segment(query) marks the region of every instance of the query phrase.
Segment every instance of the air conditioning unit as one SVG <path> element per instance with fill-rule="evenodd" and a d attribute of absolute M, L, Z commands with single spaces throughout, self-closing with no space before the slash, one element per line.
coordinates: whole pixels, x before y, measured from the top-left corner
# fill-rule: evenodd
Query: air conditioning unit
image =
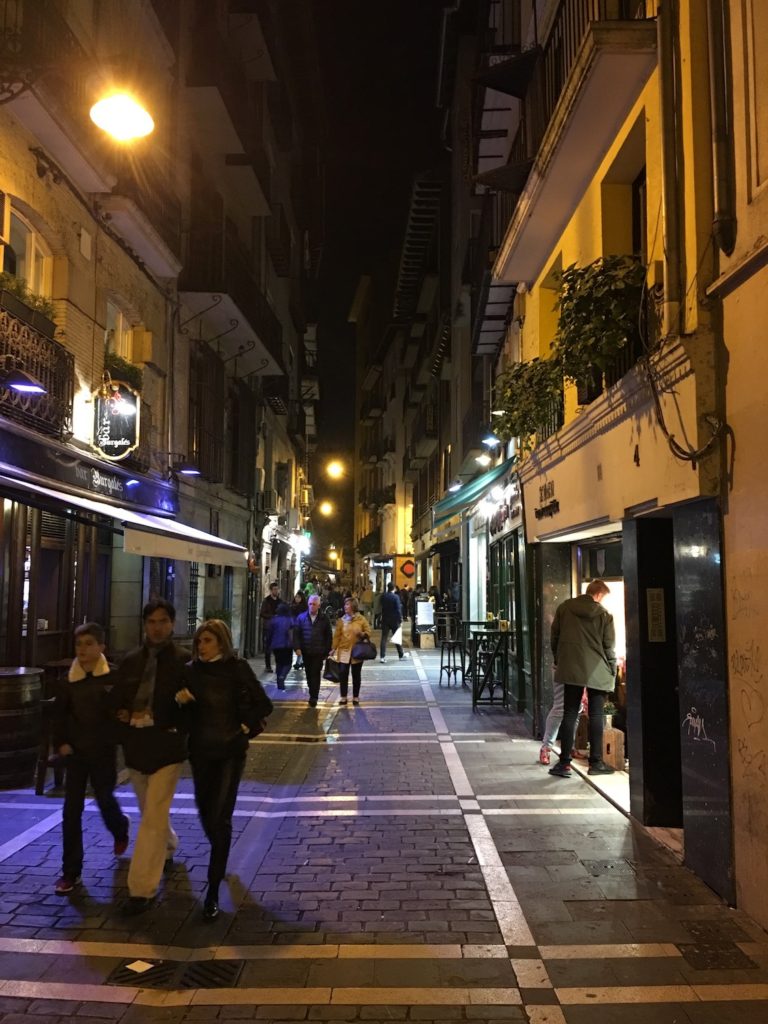
<path fill-rule="evenodd" d="M 256 494 L 255 499 L 255 506 L 256 510 L 266 514 L 277 514 L 278 510 L 278 500 L 277 493 L 274 489 L 269 489 Z"/>

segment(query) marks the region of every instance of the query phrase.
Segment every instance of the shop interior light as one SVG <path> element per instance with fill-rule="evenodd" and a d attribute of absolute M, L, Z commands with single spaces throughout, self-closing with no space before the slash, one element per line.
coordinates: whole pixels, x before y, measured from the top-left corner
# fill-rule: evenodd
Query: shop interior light
<path fill-rule="evenodd" d="M 476 462 L 481 466 L 486 467 L 490 465 L 492 461 L 491 456 L 486 453 L 482 453 L 476 457 Z"/>

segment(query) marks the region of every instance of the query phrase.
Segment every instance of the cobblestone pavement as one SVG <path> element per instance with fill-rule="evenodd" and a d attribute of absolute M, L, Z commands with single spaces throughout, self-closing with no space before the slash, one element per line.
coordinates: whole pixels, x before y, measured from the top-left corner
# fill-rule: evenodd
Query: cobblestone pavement
<path fill-rule="evenodd" d="M 528 1021 L 532 1024 L 730 1024 L 768 1022 L 768 937 L 751 920 L 724 905 L 666 849 L 630 821 L 582 779 L 555 779 L 537 761 L 538 747 L 515 716 L 491 708 L 472 714 L 468 689 L 437 686 L 438 654 L 415 651 L 412 660 L 365 665 L 361 706 L 338 707 L 336 690 L 326 685 L 317 710 L 308 709 L 302 677 L 294 673 L 284 694 L 270 691 L 278 704 L 267 733 L 252 744 L 236 811 L 234 845 L 219 920 L 205 924 L 200 917 L 208 850 L 196 816 L 189 777 L 181 781 L 172 814 L 181 842 L 177 863 L 152 911 L 126 920 L 115 909 L 126 893 L 127 858 L 116 860 L 95 807 L 85 812 L 86 862 L 82 885 L 68 898 L 52 893 L 60 864 L 60 798 L 19 791 L 0 793 L 0 1022 L 46 1024 L 86 1018 L 90 1023 L 253 1019 L 263 1021 Z M 125 784 L 119 798 L 135 822 L 138 808 Z M 149 966 L 142 974 L 127 966 L 139 961 Z"/>

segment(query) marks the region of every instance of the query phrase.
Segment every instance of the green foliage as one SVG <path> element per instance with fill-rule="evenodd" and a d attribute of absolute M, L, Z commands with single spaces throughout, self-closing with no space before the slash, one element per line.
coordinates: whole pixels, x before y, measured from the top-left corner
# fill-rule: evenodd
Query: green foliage
<path fill-rule="evenodd" d="M 639 323 L 645 286 L 645 267 L 637 258 L 629 256 L 603 256 L 584 267 L 570 266 L 560 274 L 560 292 L 557 304 L 559 316 L 553 351 L 561 363 L 564 375 L 580 384 L 589 381 L 596 369 L 600 374 L 608 368 L 623 348 L 639 339 Z"/>
<path fill-rule="evenodd" d="M 218 619 L 224 622 L 231 627 L 232 617 L 232 612 L 230 609 L 222 608 L 214 608 L 210 609 L 207 609 L 204 614 L 205 620 L 214 619 Z"/>
<path fill-rule="evenodd" d="M 503 410 L 503 414 L 494 420 L 494 429 L 498 437 L 505 441 L 519 437 L 523 451 L 533 448 L 533 436 L 553 417 L 553 411 L 562 400 L 563 384 L 563 369 L 558 359 L 535 359 L 529 362 L 516 363 L 497 377 L 494 390 L 494 408 Z"/>
<path fill-rule="evenodd" d="M 112 352 L 106 352 L 104 366 L 114 380 L 123 381 L 136 391 L 141 391 L 143 384 L 143 373 L 140 367 Z"/>
<path fill-rule="evenodd" d="M 610 699 L 606 699 L 604 703 L 603 710 L 603 715 L 614 715 L 618 713 L 618 709 L 616 705 Z"/>
<path fill-rule="evenodd" d="M 40 313 L 49 319 L 53 320 L 56 312 L 53 302 L 49 299 L 31 292 L 28 288 L 25 280 L 5 272 L 0 272 L 0 289 L 9 292 L 15 296 L 31 309 Z"/>

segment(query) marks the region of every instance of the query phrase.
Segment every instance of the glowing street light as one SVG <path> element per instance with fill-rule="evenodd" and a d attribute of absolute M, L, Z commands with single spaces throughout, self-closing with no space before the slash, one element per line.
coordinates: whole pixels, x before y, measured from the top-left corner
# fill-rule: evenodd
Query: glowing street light
<path fill-rule="evenodd" d="M 339 460 L 336 459 L 329 461 L 326 467 L 326 472 L 329 478 L 335 480 L 339 480 L 345 475 L 345 465 Z"/>
<path fill-rule="evenodd" d="M 154 130 L 154 121 L 148 112 L 137 99 L 125 92 L 115 92 L 99 100 L 91 107 L 90 116 L 94 123 L 118 141 L 126 142 L 149 135 Z"/>
<path fill-rule="evenodd" d="M 332 502 L 325 500 L 327 501 L 322 501 L 318 507 L 320 514 L 326 517 L 330 516 L 335 512 L 335 508 Z"/>

